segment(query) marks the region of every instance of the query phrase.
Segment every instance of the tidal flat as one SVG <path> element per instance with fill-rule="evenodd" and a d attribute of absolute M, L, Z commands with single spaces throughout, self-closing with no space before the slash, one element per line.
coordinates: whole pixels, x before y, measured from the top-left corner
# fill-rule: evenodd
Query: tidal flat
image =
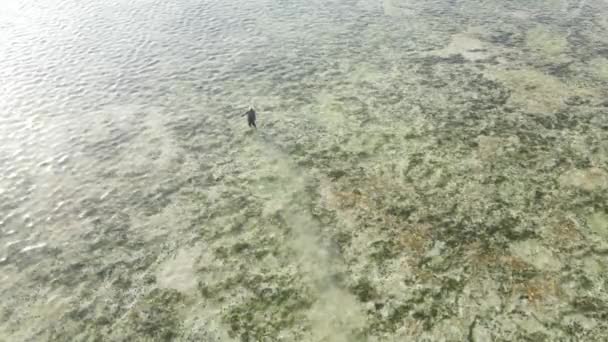
<path fill-rule="evenodd" d="M 52 0 L 44 2 L 8 0 L 0 14 L 0 279 L 0 341 L 289 341 L 334 342 L 427 341 L 606 341 L 608 328 L 608 2 L 600 0 L 479 1 L 355 0 L 269 1 Z M 241 115 L 252 104 L 258 113 L 258 130 L 250 129 Z"/>

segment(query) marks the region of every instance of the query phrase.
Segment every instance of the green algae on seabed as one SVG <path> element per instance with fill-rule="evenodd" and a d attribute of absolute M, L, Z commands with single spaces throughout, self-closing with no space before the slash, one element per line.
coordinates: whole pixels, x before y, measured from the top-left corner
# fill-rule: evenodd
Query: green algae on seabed
<path fill-rule="evenodd" d="M 274 1 L 182 3 L 196 15 L 193 19 L 172 5 L 150 2 L 152 13 L 177 12 L 189 24 L 172 36 L 173 16 L 159 46 L 179 45 L 179 53 L 167 55 L 167 66 L 192 65 L 175 78 L 138 80 L 156 91 L 140 105 L 111 105 L 94 112 L 90 121 L 84 122 L 80 153 L 84 167 L 67 181 L 61 168 L 44 174 L 56 193 L 74 183 L 78 191 L 67 193 L 80 199 L 50 208 L 48 225 L 31 232 L 15 217 L 4 218 L 0 240 L 8 258 L 0 263 L 0 340 L 225 341 L 603 341 L 608 334 L 606 279 L 608 244 L 608 119 L 604 102 L 608 89 L 605 52 L 608 48 L 607 3 L 600 1 L 564 1 L 508 2 L 386 0 L 381 4 L 373 2 Z M 260 112 L 258 131 L 250 131 L 242 120 L 231 119 L 251 102 Z M 31 249 L 28 238 L 47 242 L 45 248 Z M 107 121 L 108 113 L 117 113 L 122 118 Z M 34 202 L 44 213 L 45 200 Z"/>

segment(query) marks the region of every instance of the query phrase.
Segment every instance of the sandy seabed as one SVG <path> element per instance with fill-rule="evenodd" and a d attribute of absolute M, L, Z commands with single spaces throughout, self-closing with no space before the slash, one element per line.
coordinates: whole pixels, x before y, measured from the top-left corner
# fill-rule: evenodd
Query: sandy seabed
<path fill-rule="evenodd" d="M 105 1 L 52 0 L 45 3 L 9 1 L 0 17 L 0 76 L 5 94 L 0 100 L 0 341 L 605 341 L 608 335 L 608 9 L 606 1 L 410 1 L 406 0 L 314 1 Z M 252 103 L 258 111 L 258 130 L 251 130 L 240 115 Z"/>

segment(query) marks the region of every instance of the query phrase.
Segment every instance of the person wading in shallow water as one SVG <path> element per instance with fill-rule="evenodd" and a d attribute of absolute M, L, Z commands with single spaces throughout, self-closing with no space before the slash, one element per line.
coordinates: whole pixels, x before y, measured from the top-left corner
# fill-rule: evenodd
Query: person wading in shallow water
<path fill-rule="evenodd" d="M 243 114 L 243 116 L 247 115 L 248 125 L 249 127 L 253 127 L 257 129 L 256 122 L 256 113 L 255 111 L 251 106 L 247 112 Z"/>

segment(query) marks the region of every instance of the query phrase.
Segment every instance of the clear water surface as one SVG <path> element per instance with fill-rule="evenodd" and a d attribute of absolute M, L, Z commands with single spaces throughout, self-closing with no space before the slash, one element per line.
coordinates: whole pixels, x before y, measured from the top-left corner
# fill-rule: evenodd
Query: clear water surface
<path fill-rule="evenodd" d="M 370 0 L 174 0 L 3 0 L 0 6 L 0 341 L 605 341 L 608 330 L 608 5 L 605 0 L 474 1 Z M 241 115 L 251 103 L 259 112 L 258 131 L 249 129 Z"/>

